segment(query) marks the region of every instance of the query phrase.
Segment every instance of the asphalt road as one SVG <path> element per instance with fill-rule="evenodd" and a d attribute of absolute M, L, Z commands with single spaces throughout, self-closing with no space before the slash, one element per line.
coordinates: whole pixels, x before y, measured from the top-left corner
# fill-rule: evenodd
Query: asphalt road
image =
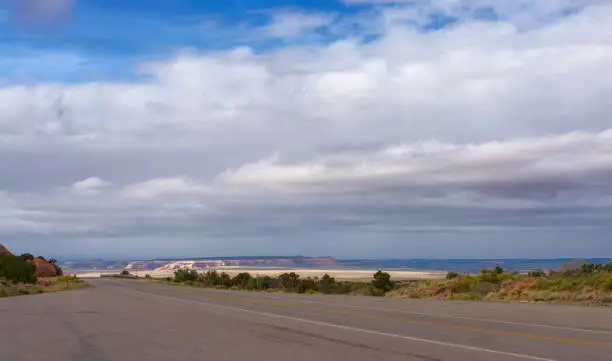
<path fill-rule="evenodd" d="M 91 280 L 92 287 L 83 290 L 0 299 L 0 361 L 132 361 L 137 360 L 162 361 L 274 361 L 313 360 L 369 361 L 378 360 L 426 361 L 531 360 L 586 361 L 612 360 L 612 309 L 562 306 L 419 300 L 398 300 L 385 298 L 220 291 L 163 285 L 142 281 L 110 279 Z"/>

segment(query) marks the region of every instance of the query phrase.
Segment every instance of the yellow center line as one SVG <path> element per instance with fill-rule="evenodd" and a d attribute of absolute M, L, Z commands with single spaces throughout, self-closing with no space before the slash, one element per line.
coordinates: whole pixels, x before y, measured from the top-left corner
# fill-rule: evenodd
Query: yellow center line
<path fill-rule="evenodd" d="M 398 317 L 379 315 L 368 313 L 311 306 L 301 305 L 293 303 L 263 300 L 258 300 L 253 298 L 207 293 L 206 297 L 220 298 L 239 302 L 254 303 L 272 306 L 279 306 L 288 308 L 299 309 L 329 314 L 353 316 L 363 318 L 373 319 L 422 325 L 458 330 L 501 335 L 511 336 L 523 338 L 545 340 L 573 344 L 579 344 L 589 346 L 608 347 L 612 347 L 612 342 L 607 342 L 593 341 L 528 333 L 476 327 L 430 321 L 425 321 L 402 317 Z"/>

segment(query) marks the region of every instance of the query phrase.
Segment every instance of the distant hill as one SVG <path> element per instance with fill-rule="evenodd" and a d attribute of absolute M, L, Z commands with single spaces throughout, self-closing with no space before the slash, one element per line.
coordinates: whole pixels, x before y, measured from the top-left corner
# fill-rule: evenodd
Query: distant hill
<path fill-rule="evenodd" d="M 560 270 L 563 264 L 570 262 L 571 258 L 539 259 L 338 259 L 331 257 L 275 256 L 246 256 L 242 257 L 210 257 L 176 258 L 145 260 L 108 261 L 104 260 L 78 261 L 65 262 L 61 265 L 68 271 L 73 270 L 118 270 L 122 269 L 145 270 L 153 270 L 158 269 L 171 270 L 183 268 L 203 269 L 213 267 L 256 267 L 269 268 L 275 267 L 284 268 L 343 268 L 378 269 L 409 269 L 427 271 L 453 271 L 461 273 L 476 273 L 485 268 L 489 269 L 499 266 L 509 271 L 528 271 L 540 269 L 549 270 Z M 604 263 L 612 262 L 612 258 L 589 258 L 583 260 L 590 263 Z"/>

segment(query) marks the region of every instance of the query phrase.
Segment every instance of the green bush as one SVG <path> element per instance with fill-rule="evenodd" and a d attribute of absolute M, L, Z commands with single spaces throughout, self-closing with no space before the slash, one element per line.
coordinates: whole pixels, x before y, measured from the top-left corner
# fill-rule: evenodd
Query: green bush
<path fill-rule="evenodd" d="M 335 283 L 335 278 L 331 277 L 327 274 L 326 274 L 319 280 L 318 285 L 318 287 L 319 291 L 325 294 L 327 294 L 332 293 L 332 289 Z"/>
<path fill-rule="evenodd" d="M 298 291 L 299 283 L 300 285 L 299 275 L 294 272 L 290 272 L 292 273 L 284 273 L 279 276 L 279 280 L 282 287 L 283 288 L 287 291 L 291 291 L 295 292 Z"/>
<path fill-rule="evenodd" d="M 183 270 L 179 270 L 175 271 L 174 276 L 174 282 L 189 282 L 187 281 L 193 282 L 198 281 L 200 277 L 199 278 L 199 273 L 195 270 L 187 270 L 181 269 Z"/>
<path fill-rule="evenodd" d="M 612 277 L 610 277 L 603 285 L 603 289 L 607 291 L 612 291 Z"/>
<path fill-rule="evenodd" d="M 251 283 L 252 278 L 250 274 L 246 272 L 244 272 L 236 275 L 231 281 L 232 285 L 239 288 L 245 289 L 249 288 L 249 284 Z M 255 284 L 256 286 L 256 282 L 255 280 Z"/>
<path fill-rule="evenodd" d="M 298 288 L 297 292 L 299 293 L 316 292 L 317 290 L 317 285 L 315 280 L 309 277 L 309 278 L 299 280 Z"/>
<path fill-rule="evenodd" d="M 357 289 L 352 292 L 353 293 L 357 295 L 379 296 L 383 296 L 385 295 L 385 291 L 374 286 L 374 285 L 370 284 L 366 284 L 364 285 L 360 285 Z"/>
<path fill-rule="evenodd" d="M 451 292 L 454 293 L 464 293 L 471 292 L 472 286 L 480 281 L 475 277 L 470 276 L 466 276 L 461 278 L 460 278 L 450 286 Z"/>
<path fill-rule="evenodd" d="M 35 277 L 36 267 L 34 264 L 24 261 L 22 258 L 10 255 L 0 254 L 0 277 L 15 283 L 34 283 L 38 280 L 36 276 Z"/>
<path fill-rule="evenodd" d="M 394 284 L 391 280 L 390 274 L 379 270 L 374 274 L 372 284 L 376 289 L 381 290 L 384 292 L 387 292 L 394 288 Z"/>
<path fill-rule="evenodd" d="M 496 291 L 500 288 L 497 284 L 485 282 L 478 282 L 480 283 L 473 284 L 471 287 L 471 292 L 477 295 L 484 296 L 488 295 L 488 294 Z"/>

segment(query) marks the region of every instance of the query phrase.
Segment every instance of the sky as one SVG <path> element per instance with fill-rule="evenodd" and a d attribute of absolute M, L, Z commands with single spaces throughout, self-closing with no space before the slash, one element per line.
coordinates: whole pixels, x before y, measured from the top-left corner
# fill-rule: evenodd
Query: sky
<path fill-rule="evenodd" d="M 612 257 L 612 2 L 595 0 L 326 0 L 227 0 L 0 0 L 0 242 L 17 253 L 28 252 L 63 258 L 126 258 L 261 255 L 335 256 L 341 258 L 509 258 Z"/>

